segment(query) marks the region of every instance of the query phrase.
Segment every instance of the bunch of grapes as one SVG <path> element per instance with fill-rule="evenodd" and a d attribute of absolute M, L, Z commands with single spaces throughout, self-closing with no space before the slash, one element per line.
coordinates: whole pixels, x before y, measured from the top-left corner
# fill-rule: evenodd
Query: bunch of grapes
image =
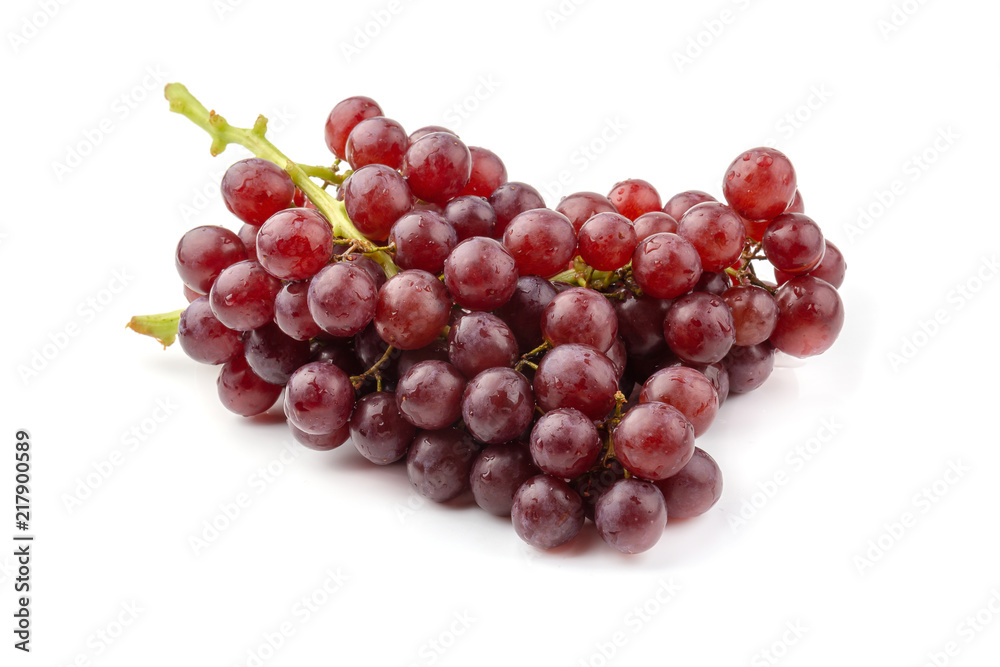
<path fill-rule="evenodd" d="M 370 98 L 354 96 L 335 105 L 325 125 L 326 144 L 337 160 L 310 189 L 288 166 L 255 157 L 234 163 L 221 181 L 222 198 L 243 226 L 236 232 L 220 226 L 199 226 L 182 236 L 175 259 L 189 304 L 179 316 L 176 335 L 184 351 L 197 362 L 221 365 L 217 388 L 224 407 L 246 417 L 266 412 L 281 398 L 292 436 L 305 447 L 331 451 L 350 440 L 361 455 L 378 466 L 403 462 L 415 491 L 440 503 L 470 492 L 479 506 L 495 515 L 510 515 L 516 532 L 527 543 L 546 550 L 567 543 L 591 520 L 606 543 L 627 554 L 645 551 L 658 541 L 669 519 L 685 519 L 706 512 L 721 496 L 722 478 L 715 460 L 696 444 L 730 394 L 756 390 L 771 374 L 776 351 L 802 358 L 822 353 L 834 343 L 845 316 L 837 290 L 845 276 L 845 258 L 804 212 L 795 172 L 786 155 L 767 147 L 741 153 L 724 172 L 723 203 L 701 191 L 684 191 L 666 200 L 646 180 L 626 179 L 603 194 L 575 192 L 550 210 L 535 187 L 509 179 L 504 164 L 493 151 L 468 145 L 446 127 L 425 127 L 408 134 Z M 340 236 L 322 210 L 345 211 L 352 235 Z"/>

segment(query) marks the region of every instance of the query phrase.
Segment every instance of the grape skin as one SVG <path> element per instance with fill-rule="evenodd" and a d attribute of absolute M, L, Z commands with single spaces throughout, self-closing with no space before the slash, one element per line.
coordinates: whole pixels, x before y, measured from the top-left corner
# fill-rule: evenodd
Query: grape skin
<path fill-rule="evenodd" d="M 512 521 L 516 534 L 528 544 L 541 549 L 551 549 L 562 545 L 573 539 L 583 527 L 585 520 L 582 498 L 564 481 L 548 475 L 539 475 L 529 479 L 520 486 L 514 496 L 511 512 Z"/>
<path fill-rule="evenodd" d="M 499 516 L 510 516 L 516 492 L 522 484 L 539 473 L 526 448 L 520 442 L 510 444 L 492 444 L 481 451 L 473 463 L 470 474 L 470 486 L 476 503 L 487 512 Z"/>
<path fill-rule="evenodd" d="M 494 310 L 504 305 L 512 296 L 517 286 L 518 275 L 515 260 L 503 245 L 495 240 L 482 237 L 474 237 L 461 242 L 452 250 L 444 264 L 444 283 L 457 305 L 472 310 Z"/>
<path fill-rule="evenodd" d="M 732 313 L 725 301 L 719 296 L 704 292 L 692 292 L 674 301 L 665 317 L 663 327 L 666 340 L 669 347 L 677 356 L 686 361 L 700 363 L 711 363 L 721 361 L 735 342 L 735 326 Z"/>
<path fill-rule="evenodd" d="M 653 482 L 663 494 L 669 520 L 686 519 L 700 515 L 708 511 L 721 497 L 723 485 L 721 470 L 715 460 L 701 448 L 696 447 L 692 458 L 678 473 L 665 480 Z"/>
<path fill-rule="evenodd" d="M 180 316 L 178 327 L 177 339 L 187 356 L 200 363 L 216 365 L 225 363 L 242 354 L 243 348 L 242 333 L 225 327 L 213 314 L 207 297 L 201 296 L 192 301 Z"/>
<path fill-rule="evenodd" d="M 346 158 L 346 142 L 351 131 L 364 119 L 383 115 L 381 108 L 373 99 L 363 96 L 354 96 L 346 99 L 338 103 L 329 114 L 325 126 L 325 140 L 329 150 L 342 160 Z"/>
<path fill-rule="evenodd" d="M 534 209 L 519 214 L 510 221 L 503 234 L 503 243 L 515 260 L 519 275 L 528 275 L 551 276 L 565 268 L 574 255 L 577 244 L 576 234 L 568 219 L 560 213 L 546 209 Z"/>
<path fill-rule="evenodd" d="M 293 205 L 294 201 L 295 187 L 288 174 L 274 163 L 260 158 L 248 158 L 235 163 L 228 168 L 221 182 L 220 189 L 226 207 L 241 221 L 250 225 L 259 226 L 277 212 Z"/>
<path fill-rule="evenodd" d="M 679 410 L 692 425 L 695 437 L 699 437 L 708 430 L 717 415 L 720 403 L 718 392 L 705 375 L 697 370 L 681 366 L 673 366 L 655 371 L 642 386 L 639 396 L 639 403 L 656 402 L 663 402 Z"/>
<path fill-rule="evenodd" d="M 418 431 L 408 451 L 406 462 L 408 478 L 418 493 L 436 502 L 445 502 L 454 498 L 470 488 L 470 471 L 478 450 L 476 443 L 466 432 L 453 428 L 449 428 L 436 431 Z"/>
<path fill-rule="evenodd" d="M 403 419 L 418 428 L 429 430 L 441 429 L 453 425 L 462 415 L 461 402 L 467 381 L 453 365 L 444 361 L 426 360 L 415 364 L 401 376 L 396 387 L 395 399 L 397 408 Z"/>
<path fill-rule="evenodd" d="M 632 267 L 635 280 L 646 294 L 660 299 L 674 299 L 689 291 L 697 284 L 702 272 L 701 261 L 696 249 L 686 240 L 676 234 L 660 233 L 646 238 L 637 245 L 632 257 Z"/>
<path fill-rule="evenodd" d="M 590 346 L 602 352 L 607 352 L 615 341 L 618 333 L 618 321 L 613 307 L 607 298 L 595 291 L 585 287 L 573 287 L 555 296 L 542 312 L 541 325 L 543 337 L 554 346 L 570 343 L 575 343 Z"/>
<path fill-rule="evenodd" d="M 792 356 L 802 358 L 820 354 L 831 347 L 842 329 L 844 321 L 844 311 L 842 302 L 835 288 L 821 279 L 810 276 L 797 276 L 781 285 L 775 294 L 779 310 L 778 322 L 769 340 L 778 349 Z"/>
<path fill-rule="evenodd" d="M 241 353 L 223 365 L 217 380 L 217 388 L 220 400 L 228 410 L 245 417 L 251 417 L 265 412 L 276 403 L 282 389 L 281 385 L 268 383 L 255 374 Z"/>
<path fill-rule="evenodd" d="M 448 358 L 466 378 L 472 378 L 481 372 L 496 367 L 513 367 L 518 359 L 518 345 L 513 333 L 505 322 L 493 314 L 481 312 L 473 312 L 461 317 L 451 326 L 448 336 Z"/>
<path fill-rule="evenodd" d="M 662 493 L 652 483 L 635 478 L 619 480 L 600 496 L 595 507 L 595 524 L 602 539 L 613 548 L 623 553 L 635 554 L 649 550 L 659 541 L 667 521 L 667 509 Z"/>
<path fill-rule="evenodd" d="M 693 427 L 679 410 L 668 404 L 656 401 L 651 401 L 638 404 L 629 410 L 613 430 L 612 437 L 616 456 L 626 469 L 643 479 L 652 480 L 666 479 L 679 471 L 693 455 L 695 436 Z"/>
<path fill-rule="evenodd" d="M 414 269 L 401 272 L 385 283 L 378 293 L 374 321 L 376 330 L 381 338 L 394 347 L 405 350 L 422 348 L 432 342 L 448 323 L 452 303 L 444 286 L 433 274 Z"/>
<path fill-rule="evenodd" d="M 572 478 L 583 474 L 595 463 L 602 450 L 602 441 L 594 423 L 580 411 L 570 408 L 551 410 L 538 420 L 532 430 L 529 445 L 533 461 L 544 472 L 556 477 Z"/>
<path fill-rule="evenodd" d="M 461 416 L 469 432 L 479 441 L 490 444 L 497 444 L 513 440 L 530 426 L 534 412 L 534 398 L 531 385 L 521 373 L 509 368 L 491 368 L 476 375 L 467 385 L 461 399 Z"/>
<path fill-rule="evenodd" d="M 726 172 L 723 182 L 723 193 L 729 205 L 740 215 L 749 220 L 771 220 L 784 212 L 792 202 L 797 186 L 795 171 L 787 157 L 777 149 L 761 147 L 746 151 L 733 160 Z"/>
<path fill-rule="evenodd" d="M 618 383 L 616 371 L 611 361 L 602 353 L 591 347 L 575 344 L 565 344 L 554 348 L 543 357 L 535 374 L 533 386 L 536 402 L 545 412 L 561 408 L 575 408 L 594 421 L 603 419 L 614 407 Z"/>
<path fill-rule="evenodd" d="M 332 364 L 323 362 L 310 362 L 297 369 L 290 378 L 286 387 L 284 403 L 285 414 L 290 423 L 305 432 L 317 435 L 334 432 L 347 423 L 355 404 L 355 392 L 347 375 L 338 367 Z"/>
<path fill-rule="evenodd" d="M 215 281 L 221 272 L 232 265 L 247 259 L 246 249 L 239 236 L 227 229 L 215 226 L 199 226 L 184 234 L 178 244 L 175 253 L 175 266 L 185 286 L 197 293 L 207 295 Z"/>
<path fill-rule="evenodd" d="M 397 407 L 396 397 L 390 392 L 381 391 L 368 394 L 358 401 L 348 424 L 351 439 L 359 453 L 366 459 L 378 465 L 386 465 L 397 461 L 405 456 L 417 430 L 402 417 Z"/>
<path fill-rule="evenodd" d="M 246 260 L 234 264 L 223 270 L 213 284 L 209 293 L 209 299 L 212 310 L 218 320 L 229 328 L 241 331 L 249 331 L 264 325 L 273 320 L 274 314 L 274 301 L 282 286 L 281 281 L 271 275 L 257 262 Z"/>
<path fill-rule="evenodd" d="M 374 282 L 366 271 L 358 266 L 347 262 L 341 262 L 324 267 L 310 282 L 307 295 L 308 310 L 313 320 L 323 331 L 338 337 L 350 337 L 362 331 L 376 315 L 378 294 Z"/>

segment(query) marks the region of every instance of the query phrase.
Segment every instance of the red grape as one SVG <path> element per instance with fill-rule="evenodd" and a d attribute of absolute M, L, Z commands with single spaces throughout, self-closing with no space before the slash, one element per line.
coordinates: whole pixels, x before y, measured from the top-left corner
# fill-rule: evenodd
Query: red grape
<path fill-rule="evenodd" d="M 796 174 L 789 159 L 781 152 L 772 148 L 761 147 L 744 152 L 730 164 L 723 182 L 723 193 L 730 206 L 743 217 L 749 220 L 771 220 L 784 212 L 792 201 L 797 187 Z"/>

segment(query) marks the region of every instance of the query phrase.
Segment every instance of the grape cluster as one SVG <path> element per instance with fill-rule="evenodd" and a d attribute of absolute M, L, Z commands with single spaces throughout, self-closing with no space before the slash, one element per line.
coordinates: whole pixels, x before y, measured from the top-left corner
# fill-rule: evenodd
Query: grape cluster
<path fill-rule="evenodd" d="M 703 191 L 683 191 L 664 202 L 652 184 L 636 178 L 616 183 L 607 196 L 592 192 L 571 193 L 552 210 L 529 184 L 509 180 L 504 163 L 492 150 L 469 146 L 445 127 L 425 127 L 408 134 L 369 97 L 353 97 L 336 104 L 325 125 L 325 143 L 349 174 L 340 183 L 326 182 L 360 235 L 354 239 L 335 236 L 330 222 L 281 167 L 260 157 L 241 160 L 228 169 L 220 187 L 226 206 L 244 225 L 236 233 L 220 226 L 201 226 L 186 233 L 177 246 L 176 263 L 189 304 L 179 318 L 177 337 L 186 354 L 198 362 L 221 365 L 217 388 L 224 407 L 242 416 L 260 415 L 280 399 L 294 439 L 314 450 L 331 450 L 350 440 L 361 455 L 378 466 L 402 462 L 416 491 L 439 503 L 469 492 L 486 512 L 510 517 L 519 537 L 543 550 L 567 543 L 591 518 L 604 541 L 621 552 L 636 553 L 653 547 L 670 521 L 703 514 L 720 498 L 722 481 L 718 465 L 696 444 L 730 394 L 755 390 L 770 376 L 777 351 L 800 358 L 822 353 L 834 343 L 845 315 L 837 289 L 844 279 L 845 259 L 804 211 L 794 169 L 785 154 L 767 147 L 745 151 L 728 166 L 723 179 L 724 204 Z"/>

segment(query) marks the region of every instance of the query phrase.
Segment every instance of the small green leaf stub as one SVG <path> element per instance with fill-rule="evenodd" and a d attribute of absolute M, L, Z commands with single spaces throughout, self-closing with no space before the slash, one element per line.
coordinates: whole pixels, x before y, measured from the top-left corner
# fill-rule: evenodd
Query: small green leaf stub
<path fill-rule="evenodd" d="M 176 338 L 179 322 L 183 309 L 166 313 L 150 315 L 135 316 L 131 318 L 126 327 L 140 334 L 154 338 L 165 348 L 173 344 Z"/>

